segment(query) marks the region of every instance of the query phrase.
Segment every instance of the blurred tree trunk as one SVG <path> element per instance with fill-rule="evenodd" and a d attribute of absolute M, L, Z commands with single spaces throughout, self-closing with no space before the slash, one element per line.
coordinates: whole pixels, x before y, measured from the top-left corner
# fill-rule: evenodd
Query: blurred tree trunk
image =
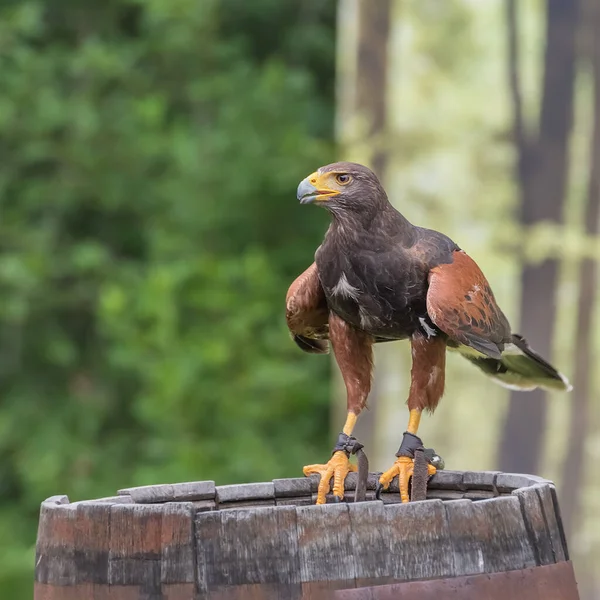
<path fill-rule="evenodd" d="M 365 121 L 367 138 L 376 141 L 371 161 L 372 168 L 380 178 L 384 178 L 387 159 L 385 149 L 376 143 L 381 137 L 385 130 L 386 120 L 386 98 L 388 66 L 387 56 L 391 14 L 391 0 L 381 0 L 375 4 L 366 0 L 360 0 L 358 4 L 358 22 L 359 26 L 358 39 L 356 90 L 356 109 L 358 113 Z"/>
<path fill-rule="evenodd" d="M 576 37 L 580 0 L 546 0 L 546 44 L 544 60 L 544 73 L 538 134 L 529 134 L 523 119 L 519 78 L 518 33 L 515 0 L 507 0 L 509 61 L 509 75 L 513 105 L 514 132 L 517 149 L 517 164 L 522 224 L 527 228 L 544 221 L 560 224 L 567 186 L 569 140 L 573 122 L 573 106 L 576 56 Z M 544 391 L 536 390 L 525 397 L 521 392 L 512 392 L 499 452 L 499 467 L 505 471 L 538 472 L 547 412 Z M 520 331 L 540 354 L 550 359 L 556 313 L 555 300 L 558 266 L 557 260 L 547 259 L 538 265 L 526 264 L 521 273 Z"/>
<path fill-rule="evenodd" d="M 386 98 L 388 67 L 388 43 L 390 27 L 392 0 L 379 0 L 375 4 L 368 0 L 359 0 L 353 2 L 341 1 L 339 10 L 340 18 L 339 35 L 346 38 L 340 42 L 340 88 L 338 102 L 339 125 L 338 132 L 344 158 L 366 163 L 384 181 L 387 161 L 386 150 L 381 143 L 386 125 Z M 378 390 L 376 382 L 369 397 L 368 409 L 363 412 L 354 433 L 368 449 L 374 447 Z M 334 430 L 338 431 L 346 411 L 345 393 L 340 385 L 335 385 L 336 409 L 334 413 Z M 358 156 L 364 147 L 370 148 L 367 156 Z"/>
<path fill-rule="evenodd" d="M 577 530 L 577 518 L 580 501 L 584 458 L 584 446 L 588 431 L 589 411 L 591 402 L 592 384 L 591 379 L 594 342 L 593 315 L 597 297 L 598 279 L 598 265 L 596 259 L 585 257 L 581 263 L 579 273 L 579 291 L 576 332 L 574 389 L 570 412 L 571 418 L 566 456 L 563 466 L 561 504 L 563 517 L 568 534 Z M 596 237 L 600 232 L 600 38 L 597 33 L 600 29 L 600 8 L 595 0 L 589 3 L 590 13 L 585 21 L 588 37 L 589 53 L 594 81 L 593 128 L 591 139 L 590 166 L 584 227 L 587 234 Z"/>

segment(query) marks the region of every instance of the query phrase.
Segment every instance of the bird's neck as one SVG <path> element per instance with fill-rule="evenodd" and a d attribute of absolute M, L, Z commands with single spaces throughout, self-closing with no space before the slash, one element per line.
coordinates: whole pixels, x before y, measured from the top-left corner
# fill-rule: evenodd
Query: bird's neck
<path fill-rule="evenodd" d="M 415 233 L 415 227 L 399 212 L 388 201 L 382 206 L 373 206 L 371 210 L 358 211 L 332 211 L 332 222 L 327 234 L 334 237 L 342 242 L 352 243 L 358 240 L 370 239 L 374 241 L 383 238 L 393 238 L 396 242 L 401 241 L 407 246 L 411 246 Z"/>

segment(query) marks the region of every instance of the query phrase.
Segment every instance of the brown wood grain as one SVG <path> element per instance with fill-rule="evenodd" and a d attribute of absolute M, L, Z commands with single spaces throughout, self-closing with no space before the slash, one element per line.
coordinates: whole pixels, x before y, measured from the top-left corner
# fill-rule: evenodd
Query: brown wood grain
<path fill-rule="evenodd" d="M 240 590 L 227 589 L 242 586 L 264 585 L 284 596 L 300 589 L 296 516 L 296 508 L 289 506 L 231 510 L 216 513 L 206 513 L 196 516 L 196 543 L 199 571 L 199 589 L 215 597 L 243 597 Z M 255 587 L 247 587 L 247 593 Z"/>
<path fill-rule="evenodd" d="M 473 508 L 473 501 L 464 499 L 445 503 L 445 507 L 450 533 L 454 568 L 456 575 L 466 575 L 477 574 L 485 572 L 485 567 L 483 555 L 483 541 L 481 535 L 477 530 Z"/>
<path fill-rule="evenodd" d="M 95 598 L 102 595 L 108 587 L 109 577 L 110 523 L 111 505 L 106 503 L 91 504 L 83 503 L 77 506 L 76 517 L 74 547 L 74 557 L 78 586 L 88 585 L 86 592 L 89 596 L 84 596 L 82 590 L 82 598 Z"/>
<path fill-rule="evenodd" d="M 568 555 L 565 550 L 566 546 L 564 539 L 564 534 L 560 520 L 560 514 L 556 511 L 552 495 L 552 488 L 554 487 L 547 484 L 536 484 L 534 487 L 539 498 L 550 537 L 554 561 L 557 562 L 568 560 Z"/>
<path fill-rule="evenodd" d="M 439 500 L 432 500 L 403 504 L 388 505 L 385 509 L 392 564 L 390 575 L 397 580 L 405 580 L 453 576 L 454 572 L 451 537 L 443 502 Z"/>
<path fill-rule="evenodd" d="M 520 504 L 528 535 L 533 549 L 537 564 L 542 565 L 552 564 L 556 562 L 553 549 L 547 522 L 539 497 L 534 486 L 513 491 L 512 494 L 519 499 Z"/>
<path fill-rule="evenodd" d="M 355 581 L 355 566 L 352 558 L 351 530 L 350 519 L 347 504 L 321 505 L 296 508 L 297 517 L 300 578 L 302 582 L 319 581 L 323 582 L 332 581 Z"/>
<path fill-rule="evenodd" d="M 364 585 L 365 581 L 375 579 L 389 579 L 392 567 L 392 560 L 390 544 L 390 533 L 387 527 L 386 509 L 382 501 L 372 501 L 348 505 L 351 537 L 350 541 L 352 549 L 351 557 L 354 562 L 354 575 L 357 581 L 357 585 Z"/>
<path fill-rule="evenodd" d="M 146 505 L 125 505 L 111 505 L 110 549 L 109 554 L 109 582 L 111 586 L 127 586 L 138 585 L 143 586 L 146 594 L 150 596 L 160 593 L 161 563 L 161 530 L 162 506 L 150 504 Z"/>
<path fill-rule="evenodd" d="M 506 496 L 472 503 L 473 521 L 472 526 L 477 537 L 480 541 L 485 572 L 490 573 L 508 570 L 522 569 L 536 566 L 536 560 L 534 550 L 529 539 L 518 498 L 514 496 Z"/>
<path fill-rule="evenodd" d="M 152 502 L 169 487 L 137 493 L 145 503 L 135 503 L 130 494 L 70 504 L 66 497 L 55 496 L 42 504 L 36 550 L 35 600 L 196 600 L 331 598 L 337 590 L 415 580 L 430 580 L 524 569 L 537 565 L 564 564 L 568 556 L 554 485 L 535 476 L 486 472 L 441 472 L 434 476 L 426 501 L 401 504 L 397 490 L 382 494 L 382 500 L 313 506 L 316 478 L 281 480 L 266 484 L 215 487 L 215 495 L 225 500 L 218 511 L 214 500 Z M 180 496 L 201 495 L 199 487 L 170 485 Z M 378 474 L 370 474 L 370 489 Z M 430 498 L 440 494 L 444 500 Z"/>
<path fill-rule="evenodd" d="M 162 586 L 176 584 L 194 584 L 196 576 L 196 564 L 194 546 L 194 521 L 195 511 L 191 502 L 184 502 L 180 503 L 170 502 L 162 505 L 161 536 L 161 571 L 160 578 Z"/>
<path fill-rule="evenodd" d="M 63 505 L 46 502 L 42 504 L 38 532 L 38 541 L 36 549 L 36 581 L 64 586 L 71 586 L 77 584 L 77 571 L 74 559 L 74 550 L 76 510 L 71 504 Z"/>

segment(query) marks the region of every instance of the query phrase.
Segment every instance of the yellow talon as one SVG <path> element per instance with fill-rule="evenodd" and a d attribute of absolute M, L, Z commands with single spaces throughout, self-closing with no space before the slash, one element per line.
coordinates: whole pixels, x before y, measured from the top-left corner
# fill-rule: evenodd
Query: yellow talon
<path fill-rule="evenodd" d="M 320 474 L 320 480 L 318 488 L 317 500 L 316 504 L 325 504 L 327 495 L 331 488 L 331 480 L 333 477 L 333 494 L 337 496 L 341 499 L 344 497 L 344 482 L 349 472 L 357 472 L 357 466 L 351 463 L 344 451 L 336 451 L 331 458 L 326 464 L 317 464 L 305 466 L 303 470 L 305 476 L 315 473 Z"/>
<path fill-rule="evenodd" d="M 409 493 L 408 486 L 410 478 L 413 474 L 414 466 L 414 460 L 406 456 L 399 456 L 391 468 L 380 476 L 379 482 L 386 491 L 394 477 L 398 476 L 400 495 L 402 503 L 409 503 Z M 430 476 L 436 473 L 436 468 L 432 465 L 428 463 L 428 475 Z"/>

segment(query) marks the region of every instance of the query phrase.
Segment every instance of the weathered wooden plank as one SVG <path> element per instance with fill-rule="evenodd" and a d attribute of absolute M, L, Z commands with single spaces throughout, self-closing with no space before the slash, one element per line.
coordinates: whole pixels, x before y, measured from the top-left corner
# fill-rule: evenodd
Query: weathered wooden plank
<path fill-rule="evenodd" d="M 311 493 L 316 493 L 318 490 L 318 486 L 320 482 L 320 475 L 314 473 L 307 477 L 308 481 L 309 480 L 311 488 Z"/>
<path fill-rule="evenodd" d="M 552 496 L 552 490 L 554 486 L 547 483 L 539 483 L 532 486 L 539 498 L 550 539 L 554 562 L 559 562 L 568 560 L 568 553 L 566 550 L 566 543 L 564 540 L 564 533 L 561 528 L 555 507 Z"/>
<path fill-rule="evenodd" d="M 531 487 L 521 488 L 513 491 L 512 494 L 518 498 L 526 527 L 527 533 L 538 565 L 542 565 L 551 564 L 555 562 L 549 533 L 546 521 L 544 517 L 540 500 L 535 489 L 532 485 Z"/>
<path fill-rule="evenodd" d="M 499 493 L 509 493 L 516 489 L 524 487 L 528 487 L 537 483 L 552 483 L 552 482 L 536 476 L 526 474 L 504 473 L 499 473 L 496 479 L 496 487 Z"/>
<path fill-rule="evenodd" d="M 303 477 L 301 478 L 277 479 L 273 480 L 274 492 L 276 498 L 299 497 L 305 496 L 310 498 L 311 494 L 311 482 L 309 478 Z"/>
<path fill-rule="evenodd" d="M 427 489 L 427 500 L 455 500 L 462 499 L 467 492 L 442 489 Z M 399 492 L 381 492 L 379 499 L 385 504 L 396 504 L 401 503 L 401 498 Z"/>
<path fill-rule="evenodd" d="M 463 475 L 463 483 L 467 491 L 474 490 L 485 490 L 495 492 L 494 496 L 497 495 L 496 484 L 496 478 L 502 472 L 498 471 L 479 471 L 475 472 L 471 471 L 466 471 Z"/>
<path fill-rule="evenodd" d="M 351 490 L 344 490 L 344 497 L 342 501 L 348 503 L 355 503 L 355 491 Z M 332 504 L 339 503 L 339 498 L 333 494 L 331 493 L 325 495 L 326 504 Z M 367 501 L 371 501 L 376 500 L 375 491 L 369 491 L 366 492 L 365 496 Z M 318 496 L 318 493 L 313 493 L 311 497 L 311 504 L 316 504 Z M 398 495 L 398 499 L 400 499 L 399 494 Z"/>
<path fill-rule="evenodd" d="M 471 490 L 466 492 L 465 491 L 463 498 L 466 499 L 475 501 L 479 500 L 490 499 L 496 497 L 497 495 L 495 492 L 486 490 Z"/>
<path fill-rule="evenodd" d="M 505 496 L 473 503 L 473 532 L 481 540 L 482 554 L 486 572 L 496 572 L 514 569 L 521 569 L 536 566 L 536 558 L 528 536 L 519 501 L 516 496 Z"/>
<path fill-rule="evenodd" d="M 354 587 L 355 573 L 354 561 L 349 559 L 353 552 L 351 537 L 351 530 L 348 505 L 343 503 L 328 505 L 320 505 L 296 508 L 298 532 L 298 551 L 301 582 L 319 581 L 324 582 L 332 581 L 343 582 L 348 587 Z"/>
<path fill-rule="evenodd" d="M 172 484 L 156 484 L 152 485 L 140 486 L 129 488 L 119 489 L 117 492 L 118 495 L 129 496 L 137 503 L 158 503 L 172 500 L 174 493 Z"/>
<path fill-rule="evenodd" d="M 192 501 L 192 504 L 195 510 L 198 512 L 212 511 L 217 509 L 216 503 L 214 499 L 210 500 Z"/>
<path fill-rule="evenodd" d="M 200 481 L 196 482 L 187 482 L 172 484 L 165 484 L 142 486 L 122 489 L 117 491 L 119 495 L 129 495 L 135 503 L 146 504 L 176 501 L 210 500 L 215 498 L 216 489 L 214 481 Z"/>
<path fill-rule="evenodd" d="M 553 481 L 540 476 L 539 476 L 528 474 L 527 477 L 535 483 L 542 484 L 554 485 Z"/>
<path fill-rule="evenodd" d="M 292 497 L 279 497 L 275 499 L 276 505 L 279 506 L 306 506 L 314 504 L 312 497 L 312 494 L 308 496 Z"/>
<path fill-rule="evenodd" d="M 77 505 L 74 542 L 74 557 L 77 574 L 77 580 L 79 584 L 91 584 L 96 588 L 108 587 L 109 580 L 108 573 L 110 541 L 110 527 L 111 503 L 81 503 Z"/>
<path fill-rule="evenodd" d="M 109 582 L 110 586 L 140 586 L 140 592 L 149 600 L 159 600 L 161 596 L 161 532 L 162 506 L 151 504 L 131 504 L 118 505 L 111 505 L 110 521 Z M 126 593 L 122 588 L 121 593 Z"/>
<path fill-rule="evenodd" d="M 224 504 L 231 502 L 236 502 L 275 499 L 274 484 L 271 482 L 264 482 L 262 483 L 252 483 L 232 485 L 217 486 L 216 491 L 216 495 L 219 508 Z"/>
<path fill-rule="evenodd" d="M 392 565 L 389 538 L 393 533 L 388 530 L 388 524 L 383 501 L 369 501 L 348 505 L 351 534 L 352 557 L 354 561 L 354 573 L 357 587 L 374 583 L 383 583 L 391 578 Z"/>
<path fill-rule="evenodd" d="M 390 576 L 400 580 L 442 577 L 449 577 L 454 575 L 452 556 L 452 546 L 445 509 L 442 500 L 431 500 L 399 504 L 386 505 L 385 510 L 387 525 L 386 529 L 390 542 L 390 554 L 392 563 Z"/>
<path fill-rule="evenodd" d="M 549 485 L 549 487 L 553 503 L 554 510 L 554 514 L 556 521 L 559 537 L 561 544 L 564 556 L 566 561 L 570 560 L 568 547 L 559 503 L 556 489 L 554 485 Z M 558 553 L 557 556 L 561 556 Z"/>
<path fill-rule="evenodd" d="M 355 491 L 358 479 L 358 473 L 352 472 L 348 474 L 348 475 L 344 483 L 345 490 L 350 490 Z M 367 482 L 366 489 L 369 490 L 375 491 L 377 487 L 380 475 L 380 473 L 369 473 L 367 477 Z"/>
<path fill-rule="evenodd" d="M 240 501 L 221 503 L 218 507 L 220 511 L 234 510 L 243 508 L 247 509 L 254 508 L 265 508 L 275 506 L 275 498 L 271 499 L 253 500 L 244 501 Z"/>
<path fill-rule="evenodd" d="M 463 471 L 442 470 L 437 472 L 429 479 L 428 488 L 434 490 L 439 490 L 443 489 L 456 491 L 465 490 L 463 483 Z"/>
<path fill-rule="evenodd" d="M 347 482 L 345 502 L 334 505 L 307 506 L 316 500 L 317 476 L 255 484 L 214 488 L 213 498 L 167 503 L 168 495 L 197 497 L 199 489 L 172 486 L 122 490 L 119 496 L 68 504 L 68 498 L 59 495 L 42 503 L 37 551 L 35 600 L 139 600 L 176 600 L 199 599 L 236 600 L 259 598 L 330 598 L 335 589 L 386 583 L 392 579 L 425 579 L 467 575 L 564 562 L 568 555 L 554 487 L 541 478 L 519 474 L 440 472 L 430 480 L 427 501 L 401 505 L 398 491 L 382 493 L 382 502 L 353 503 L 356 476 L 352 473 Z M 373 499 L 378 473 L 369 474 L 367 496 Z M 514 486 L 522 488 L 511 495 L 490 498 L 499 490 L 505 495 Z M 144 503 L 134 504 L 135 495 Z M 437 496 L 446 503 L 430 498 Z"/>
<path fill-rule="evenodd" d="M 218 580 L 221 567 L 217 562 L 219 555 L 219 546 L 221 534 L 221 515 L 220 511 L 212 511 L 208 512 L 197 512 L 195 519 L 195 541 L 196 563 L 196 584 L 198 591 L 203 598 L 208 596 L 208 587 L 209 579 L 212 585 Z M 225 578 L 226 573 L 220 576 Z"/>
<path fill-rule="evenodd" d="M 456 576 L 484 573 L 484 566 L 481 537 L 475 531 L 474 522 L 473 503 L 469 500 L 448 501 L 444 505 L 448 521 L 451 540 L 454 569 Z"/>
<path fill-rule="evenodd" d="M 54 495 L 44 500 L 43 504 L 53 505 L 54 504 L 68 504 L 70 503 L 69 499 L 67 495 Z"/>
<path fill-rule="evenodd" d="M 120 495 L 100 498 L 92 500 L 87 500 L 81 501 L 77 503 L 79 505 L 86 504 L 130 504 L 134 502 L 130 495 L 124 494 L 125 495 Z"/>
<path fill-rule="evenodd" d="M 292 597 L 300 592 L 296 514 L 296 508 L 286 506 L 199 514 L 196 519 L 196 536 L 199 571 L 199 588 L 209 593 L 211 598 L 225 594 L 227 586 L 249 586 L 255 584 L 273 584 L 272 588 L 282 597 Z M 236 591 L 236 596 L 230 595 L 226 597 L 250 597 L 248 587 Z"/>
<path fill-rule="evenodd" d="M 74 558 L 74 550 L 76 509 L 70 504 L 62 503 L 66 497 L 53 497 L 42 503 L 41 507 L 36 548 L 36 558 L 35 577 L 37 582 L 62 586 L 75 585 L 77 581 L 77 570 Z"/>
<path fill-rule="evenodd" d="M 166 503 L 162 508 L 161 535 L 161 573 L 160 578 L 164 593 L 166 586 L 174 584 L 194 583 L 196 572 L 194 545 L 194 525 L 195 511 L 192 502 L 184 503 Z"/>
<path fill-rule="evenodd" d="M 283 497 L 298 497 L 318 492 L 319 476 L 314 474 L 309 477 L 285 479 L 277 479 L 273 481 L 276 498 Z M 356 490 L 357 477 L 357 473 L 352 472 L 348 474 L 343 486 L 347 492 Z M 367 479 L 367 490 L 375 491 L 379 479 L 380 473 L 369 473 Z"/>
<path fill-rule="evenodd" d="M 467 492 L 459 490 L 441 489 L 427 489 L 427 499 L 436 499 L 448 501 L 462 499 Z"/>

